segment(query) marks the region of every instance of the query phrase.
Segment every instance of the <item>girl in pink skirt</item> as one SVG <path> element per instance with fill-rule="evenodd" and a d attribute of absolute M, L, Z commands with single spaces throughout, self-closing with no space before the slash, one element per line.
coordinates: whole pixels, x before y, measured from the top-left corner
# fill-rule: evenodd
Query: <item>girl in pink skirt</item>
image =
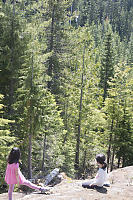
<path fill-rule="evenodd" d="M 8 158 L 8 162 L 6 170 L 5 179 L 6 182 L 9 186 L 8 194 L 9 200 L 12 200 L 12 194 L 14 189 L 14 185 L 16 184 L 21 185 L 25 185 L 33 189 L 37 189 L 41 191 L 41 192 L 45 192 L 47 189 L 43 187 L 38 186 L 25 179 L 25 178 L 21 172 L 19 168 L 20 151 L 19 148 L 15 147 L 11 149 L 11 151 Z"/>

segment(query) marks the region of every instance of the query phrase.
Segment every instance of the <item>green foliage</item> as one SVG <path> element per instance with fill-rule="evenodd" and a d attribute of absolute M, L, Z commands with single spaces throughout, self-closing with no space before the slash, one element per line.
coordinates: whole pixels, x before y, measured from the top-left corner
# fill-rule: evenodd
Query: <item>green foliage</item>
<path fill-rule="evenodd" d="M 43 97 L 40 102 L 40 107 L 41 111 L 40 118 L 40 129 L 38 129 L 38 136 L 35 137 L 34 146 L 35 150 L 34 154 L 37 156 L 32 158 L 34 159 L 35 158 L 34 164 L 39 172 L 40 166 L 43 166 L 44 173 L 48 172 L 47 173 L 56 166 L 60 168 L 62 167 L 64 159 L 64 157 L 61 152 L 62 150 L 62 138 L 65 133 L 64 128 L 63 122 L 60 116 L 60 111 L 59 111 L 54 98 L 51 94 L 50 92 L 46 91 L 43 95 Z M 36 151 L 37 148 L 37 153 Z"/>
<path fill-rule="evenodd" d="M 41 168 L 45 173 L 49 171 L 49 165 L 53 168 L 56 162 L 57 166 L 61 166 L 63 161 L 63 157 L 60 152 L 62 134 L 64 133 L 62 120 L 60 117 L 60 113 L 57 106 L 53 95 L 48 91 L 47 86 L 47 81 L 51 80 L 47 73 L 47 61 L 51 55 L 51 52 L 47 52 L 47 35 L 42 31 L 46 28 L 44 27 L 50 25 L 43 19 L 44 10 L 39 7 L 41 5 L 38 5 L 37 9 L 40 9 L 41 13 L 38 12 L 33 14 L 33 16 L 29 17 L 30 21 L 29 24 L 27 21 L 27 26 L 24 33 L 28 39 L 27 45 L 27 49 L 23 57 L 24 62 L 19 71 L 19 77 L 18 88 L 16 94 L 16 101 L 14 105 L 14 108 L 16 112 L 16 116 L 15 116 L 17 124 L 15 132 L 18 137 L 20 141 L 20 149 L 26 149 L 25 153 L 22 150 L 22 161 L 29 164 L 28 174 L 32 167 L 39 171 Z M 32 156 L 32 162 L 33 166 L 31 166 L 31 154 Z M 33 175 L 29 174 L 29 178 Z M 36 160 L 39 160 L 37 165 Z M 45 135 L 47 141 L 45 141 Z M 29 151 L 29 154 L 26 152 Z M 38 142 L 37 144 L 36 139 Z"/>
<path fill-rule="evenodd" d="M 4 106 L 2 103 L 1 103 L 0 104 L 0 117 L 1 115 L 0 120 L 0 170 L 1 168 L 0 175 L 0 182 L 4 183 L 4 177 L 6 165 L 7 164 L 6 162 L 6 158 L 8 154 L 11 147 L 11 146 L 15 140 L 15 137 L 12 136 L 10 131 L 9 124 L 14 122 L 11 122 L 13 121 L 3 118 L 3 116 L 4 112 L 2 111 Z M 0 102 L 1 102 L 2 102 L 3 96 L 4 95 L 0 95 Z"/>
<path fill-rule="evenodd" d="M 103 52 L 101 56 L 101 62 L 100 79 L 100 86 L 103 90 L 103 100 L 105 100 L 107 96 L 108 96 L 107 91 L 109 87 L 108 82 L 112 78 L 114 73 L 113 74 L 114 66 L 114 56 L 113 49 L 112 32 L 111 27 L 108 21 L 106 21 L 105 24 L 105 31 L 104 40 L 103 44 L 104 44 Z"/>
<path fill-rule="evenodd" d="M 42 11 L 41 11 L 43 16 L 47 16 L 42 18 L 45 23 L 48 22 L 44 27 L 44 31 L 46 32 L 46 36 L 45 41 L 47 46 L 46 51 L 49 55 L 46 64 L 47 69 L 47 73 L 50 78 L 48 82 L 48 87 L 51 91 L 53 94 L 58 95 L 60 92 L 60 87 L 59 87 L 61 83 L 60 79 L 63 75 L 62 72 L 66 63 L 63 61 L 65 60 L 64 53 L 66 52 L 67 42 L 67 37 L 65 29 L 66 27 L 67 14 L 67 10 L 70 4 L 70 0 L 61 0 L 57 1 L 53 0 L 47 0 L 49 1 L 44 2 Z"/>
<path fill-rule="evenodd" d="M 132 94 L 131 96 L 132 90 L 132 86 L 130 74 L 133 71 L 130 67 L 123 64 L 119 64 L 115 69 L 115 73 L 112 82 L 109 83 L 111 87 L 109 91 L 109 96 L 110 97 L 105 100 L 105 105 L 104 109 L 107 115 L 108 129 L 108 130 L 112 132 L 113 140 L 111 141 L 112 145 L 112 146 L 115 150 L 116 157 L 122 160 L 122 166 L 126 166 L 132 164 L 131 160 L 132 150 L 131 146 L 132 146 L 133 133 L 132 130 Z M 113 122 L 113 126 L 111 130 L 110 127 L 112 126 L 112 122 Z"/>
<path fill-rule="evenodd" d="M 1 149 L 0 165 L 3 174 L 6 163 L 3 158 L 7 155 L 8 148 L 14 141 L 14 134 L 21 151 L 22 170 L 26 176 L 32 177 L 32 170 L 35 177 L 41 170 L 43 174 L 46 174 L 54 168 L 58 167 L 70 176 L 74 177 L 75 173 L 76 165 L 78 165 L 78 173 L 79 177 L 86 174 L 96 154 L 100 152 L 107 153 L 110 166 L 113 165 L 114 157 L 124 166 L 132 164 L 133 122 L 132 108 L 133 82 L 132 80 L 133 72 L 132 68 L 133 60 L 132 56 L 133 38 L 131 33 L 132 29 L 132 13 L 133 5 L 130 0 L 117 1 L 85 0 L 74 1 L 68 0 L 48 0 L 36 1 L 30 0 L 26 2 L 22 1 L 16 2 L 7 0 L 5 4 L 0 2 L 0 84 L 1 92 L 4 96 L 4 111 L 1 115 L 0 123 L 1 127 L 0 134 L 0 151 Z M 14 119 L 16 123 L 4 119 Z M 10 133 L 9 123 L 11 123 L 11 131 Z"/>
<path fill-rule="evenodd" d="M 73 141 L 71 146 L 76 146 L 79 122 L 79 113 L 81 113 L 80 130 L 81 128 L 80 139 L 80 152 L 81 156 L 79 156 L 80 164 L 78 165 L 82 166 L 83 158 L 82 156 L 84 151 L 87 150 L 88 157 L 86 159 L 92 158 L 99 149 L 99 143 L 100 143 L 99 139 L 101 134 L 101 130 L 105 123 L 104 114 L 100 112 L 99 107 L 101 103 L 102 99 L 100 96 L 100 92 L 98 88 L 99 81 L 98 74 L 99 69 L 101 65 L 96 61 L 95 54 L 97 53 L 95 48 L 93 46 L 93 41 L 89 31 L 89 27 L 80 28 L 76 29 L 71 29 L 69 34 L 71 38 L 70 37 L 72 52 L 70 63 L 70 69 L 63 72 L 66 73 L 66 77 L 64 81 L 64 91 L 60 100 L 61 102 L 62 110 L 64 111 L 63 115 L 65 127 L 67 131 L 63 141 L 66 145 Z M 82 108 L 80 111 L 80 107 L 81 89 L 82 91 Z M 96 145 L 94 152 L 92 150 L 95 145 Z M 75 155 L 72 153 L 73 157 Z M 86 145 L 83 144 L 86 143 Z M 87 147 L 90 146 L 90 148 Z M 67 157 L 67 151 L 66 154 Z"/>
<path fill-rule="evenodd" d="M 96 0 L 95 1 L 91 0 L 85 1 L 87 0 L 79 0 L 78 3 L 74 9 L 75 10 L 79 10 L 79 24 L 83 27 L 86 23 L 90 25 L 94 23 L 94 24 L 98 24 L 100 21 L 100 24 L 103 24 L 103 21 L 107 18 L 109 19 L 114 31 L 116 30 L 122 39 L 123 39 L 126 37 L 129 41 L 130 36 L 132 32 L 132 26 L 133 18 L 132 14 L 133 10 L 133 4 L 131 0 L 122 0 L 124 1 L 119 0 L 115 1 L 109 0 L 108 1 Z"/>
<path fill-rule="evenodd" d="M 23 39 L 22 31 L 24 24 L 18 13 L 19 11 L 19 6 L 16 4 L 12 4 L 8 1 L 6 4 L 2 4 L 2 10 L 4 15 L 0 17 L 0 24 L 1 28 L 0 33 L 0 45 L 1 49 L 0 54 L 0 68 L 1 72 L 0 75 L 1 85 L 0 83 L 1 93 L 4 95 L 6 108 L 8 117 L 9 118 L 13 119 L 13 110 L 12 106 L 14 102 L 14 94 L 17 88 L 18 78 L 18 71 L 23 61 L 21 58 L 25 49 L 25 42 Z"/>
<path fill-rule="evenodd" d="M 133 66 L 133 34 L 132 32 L 129 42 L 127 52 L 127 61 L 128 65 Z"/>

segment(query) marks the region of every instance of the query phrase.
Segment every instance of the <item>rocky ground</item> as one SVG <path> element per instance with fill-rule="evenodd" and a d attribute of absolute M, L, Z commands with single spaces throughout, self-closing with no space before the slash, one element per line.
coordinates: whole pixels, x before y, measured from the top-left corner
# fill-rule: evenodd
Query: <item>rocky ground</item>
<path fill-rule="evenodd" d="M 64 179 L 61 183 L 52 187 L 51 191 L 46 194 L 42 194 L 40 193 L 34 192 L 30 194 L 18 193 L 13 193 L 13 200 L 117 200 L 115 199 L 122 200 L 133 200 L 133 166 L 129 166 L 131 167 L 128 167 L 116 170 L 110 173 L 109 177 L 111 185 L 111 187 L 109 188 L 103 188 L 103 189 L 99 191 L 87 189 L 85 189 L 81 187 L 82 181 L 80 180 L 72 180 L 68 178 Z M 8 196 L 7 193 L 3 193 L 5 194 L 0 194 L 0 200 L 8 200 Z"/>

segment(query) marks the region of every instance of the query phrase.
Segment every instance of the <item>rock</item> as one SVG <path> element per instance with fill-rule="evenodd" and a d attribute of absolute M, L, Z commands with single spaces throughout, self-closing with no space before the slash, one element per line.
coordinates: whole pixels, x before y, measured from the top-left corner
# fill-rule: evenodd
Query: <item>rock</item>
<path fill-rule="evenodd" d="M 55 168 L 52 172 L 45 177 L 45 180 L 44 185 L 48 185 L 54 178 L 56 176 L 59 174 L 59 169 L 57 168 Z"/>
<path fill-rule="evenodd" d="M 122 200 L 132 200 L 133 198 L 133 187 L 132 183 L 133 177 L 133 166 L 129 167 L 115 170 L 113 172 L 109 173 L 109 177 L 111 181 L 112 179 L 111 187 L 107 188 L 104 187 L 102 190 L 95 190 L 82 188 L 82 180 L 73 180 L 64 176 L 62 181 L 59 184 L 55 185 L 47 195 L 43 194 L 31 193 L 30 195 L 26 195 L 22 196 L 22 193 L 14 193 L 13 196 L 13 200 L 64 200 L 117 200 L 115 199 Z M 7 193 L 5 194 L 1 194 L 0 196 L 0 200 L 8 200 Z"/>
<path fill-rule="evenodd" d="M 128 166 L 130 167 L 121 168 L 113 171 L 109 173 L 109 179 L 111 184 L 127 185 L 133 185 L 133 166 Z"/>

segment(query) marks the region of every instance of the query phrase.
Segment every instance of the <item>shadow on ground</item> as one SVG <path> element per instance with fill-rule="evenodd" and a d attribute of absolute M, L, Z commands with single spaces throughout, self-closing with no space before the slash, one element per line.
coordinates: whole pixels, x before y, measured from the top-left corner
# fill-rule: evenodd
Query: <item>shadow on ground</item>
<path fill-rule="evenodd" d="M 100 188 L 97 188 L 95 189 L 97 192 L 107 194 L 107 189 L 104 187 Z"/>

